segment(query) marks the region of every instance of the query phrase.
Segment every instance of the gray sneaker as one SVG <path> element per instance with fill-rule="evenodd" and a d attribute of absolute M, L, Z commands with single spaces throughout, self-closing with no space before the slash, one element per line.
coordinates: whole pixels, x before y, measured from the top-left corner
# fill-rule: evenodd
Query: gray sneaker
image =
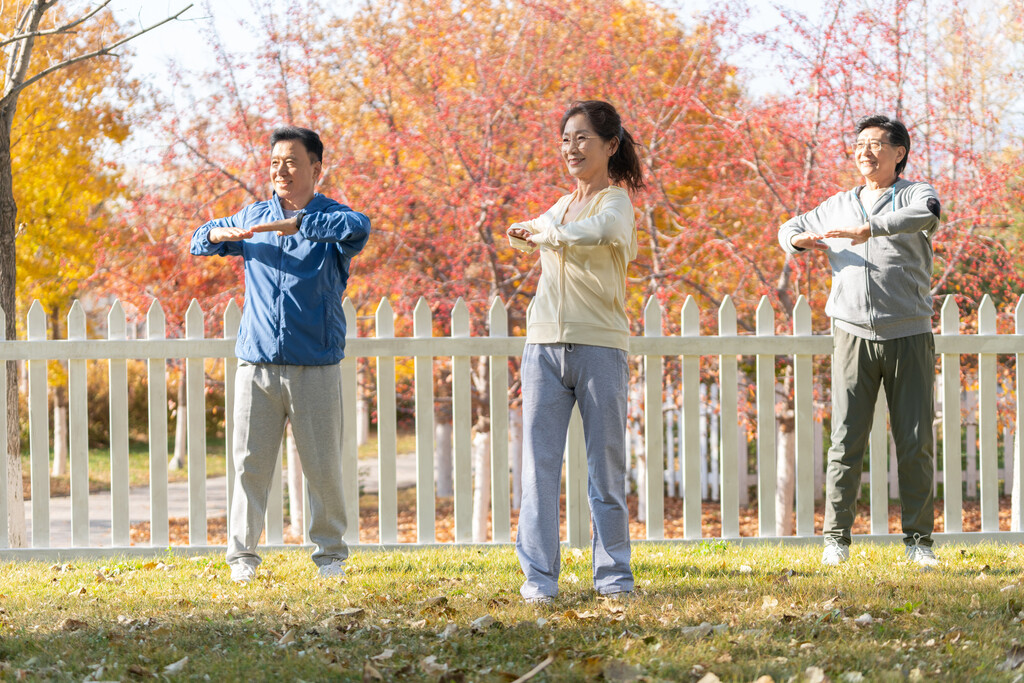
<path fill-rule="evenodd" d="M 837 566 L 845 562 L 849 559 L 849 547 L 839 542 L 834 536 L 825 536 L 825 545 L 822 556 L 822 564 L 826 566 Z"/>
<path fill-rule="evenodd" d="M 345 578 L 345 571 L 343 561 L 339 560 L 335 560 L 327 564 L 319 566 L 318 571 L 320 577 L 328 579 L 333 578 Z"/>
<path fill-rule="evenodd" d="M 247 584 L 255 578 L 256 572 L 256 568 L 246 563 L 241 562 L 231 565 L 231 579 L 234 583 L 242 585 Z"/>
<path fill-rule="evenodd" d="M 554 600 L 553 596 L 539 596 L 537 597 L 525 598 L 524 602 L 528 604 L 538 606 L 549 605 L 553 604 Z"/>
<path fill-rule="evenodd" d="M 939 561 L 931 546 L 922 545 L 920 542 L 922 538 L 919 534 L 915 534 L 913 544 L 906 545 L 905 550 L 907 561 L 916 564 L 920 567 L 928 569 L 939 566 Z"/>

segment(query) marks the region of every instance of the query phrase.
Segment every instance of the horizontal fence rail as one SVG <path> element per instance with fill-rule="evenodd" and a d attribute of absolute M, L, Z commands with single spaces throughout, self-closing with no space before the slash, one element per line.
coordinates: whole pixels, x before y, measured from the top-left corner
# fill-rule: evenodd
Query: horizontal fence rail
<path fill-rule="evenodd" d="M 811 334 L 811 309 L 802 296 L 793 310 L 793 334 L 776 334 L 775 312 L 766 298 L 757 306 L 755 335 L 738 335 L 735 305 L 727 296 L 718 311 L 718 335 L 702 335 L 697 303 L 689 297 L 682 308 L 679 335 L 663 335 L 663 310 L 652 297 L 643 313 L 644 334 L 630 339 L 630 355 L 637 358 L 640 409 L 635 488 L 647 540 L 665 539 L 666 496 L 682 498 L 683 540 L 702 539 L 702 501 L 717 500 L 722 538 L 740 539 L 740 510 L 755 489 L 758 538 L 775 540 L 778 519 L 792 514 L 796 538 L 813 537 L 815 498 L 821 495 L 822 443 L 820 415 L 828 406 L 819 396 L 830 380 L 814 376 L 814 357 L 832 354 L 832 336 Z M 188 550 L 208 550 L 207 429 L 207 360 L 223 363 L 224 387 L 232 388 L 237 364 L 233 346 L 242 314 L 233 301 L 223 314 L 223 338 L 204 338 L 204 313 L 194 300 L 185 314 L 185 338 L 166 339 L 165 315 L 158 301 L 148 311 L 144 338 L 129 338 L 124 309 L 115 301 L 106 320 L 107 338 L 87 340 L 84 308 L 76 300 L 67 318 L 68 339 L 47 340 L 47 317 L 38 301 L 28 310 L 26 340 L 0 340 L 0 361 L 23 361 L 27 386 L 31 544 L 15 549 L 6 523 L 0 530 L 0 556 L 45 556 L 51 547 L 49 361 L 66 362 L 67 376 L 71 542 L 55 548 L 67 556 L 90 551 L 87 361 L 104 361 L 109 367 L 110 538 L 104 550 L 130 549 L 128 361 L 145 361 L 148 398 L 150 549 L 166 548 L 169 543 L 167 373 L 169 360 L 184 359 L 188 465 Z M 377 423 L 377 537 L 382 547 L 399 543 L 398 450 L 398 362 L 412 359 L 411 385 L 414 404 L 416 544 L 435 543 L 435 389 L 440 361 L 450 374 L 453 542 L 510 542 L 516 467 L 510 457 L 509 358 L 522 355 L 525 339 L 509 336 L 505 303 L 496 299 L 488 311 L 488 337 L 472 337 L 468 308 L 461 298 L 452 309 L 450 336 L 434 337 L 430 308 L 422 298 L 413 311 L 412 337 L 396 337 L 393 306 L 384 299 L 375 312 L 375 337 L 359 337 L 353 303 L 343 302 L 350 333 L 342 366 L 344 443 L 341 456 L 350 544 L 359 544 L 359 468 L 357 430 L 361 358 L 373 367 Z M 941 482 L 946 537 L 1024 539 L 1020 495 L 1022 406 L 1014 397 L 1021 381 L 1024 350 L 1024 297 L 1017 303 L 1014 334 L 998 334 L 995 307 L 987 295 L 979 308 L 977 334 L 960 334 L 960 313 L 952 296 L 945 300 L 935 344 L 940 416 L 936 483 Z M 872 536 L 888 536 L 888 505 L 895 492 L 884 399 L 880 394 L 867 461 Z M 566 540 L 583 547 L 591 537 L 582 428 L 577 415 L 569 429 L 566 464 Z M 783 365 L 789 374 L 784 404 L 792 402 L 795 500 L 789 509 L 777 509 L 779 377 Z M 266 545 L 284 544 L 282 479 L 275 475 L 266 526 Z M 233 390 L 225 390 L 223 406 L 227 473 L 223 493 L 229 509 L 233 492 L 232 435 Z M 976 409 L 965 421 L 959 408 L 968 390 L 961 383 L 961 355 L 974 357 Z M 975 482 L 980 502 L 981 534 L 962 533 L 963 484 L 971 497 Z M 999 531 L 999 477 L 1013 498 L 1009 531 Z M 7 466 L 0 468 L 0 510 L 14 511 Z M 486 423 L 474 419 L 473 394 L 486 390 Z M 471 455 L 481 437 L 489 439 L 484 472 Z M 998 356 L 1013 356 L 1013 382 L 998 371 Z M 1003 465 L 999 466 L 1000 399 L 1013 410 L 1004 409 Z M 0 435 L 7 429 L 6 393 L 0 391 Z M 480 506 L 486 507 L 490 532 L 480 528 Z M 967 481 L 961 435 L 967 427 Z M 753 449 L 741 427 L 749 418 Z M 0 362 L 0 381 L 6 381 L 7 364 Z M 701 370 L 702 359 L 718 371 Z"/>

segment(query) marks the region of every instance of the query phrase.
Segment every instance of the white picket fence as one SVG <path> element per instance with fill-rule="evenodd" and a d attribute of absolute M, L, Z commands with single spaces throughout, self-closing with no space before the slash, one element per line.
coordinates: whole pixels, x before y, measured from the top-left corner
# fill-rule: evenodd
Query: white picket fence
<path fill-rule="evenodd" d="M 0 525 L 0 558 L 54 556 L 50 548 L 49 439 L 46 363 L 52 360 L 68 361 L 70 468 L 72 543 L 58 552 L 61 557 L 97 553 L 89 544 L 87 361 L 109 362 L 110 404 L 111 544 L 99 552 L 158 551 L 168 546 L 166 359 L 186 359 L 189 551 L 208 552 L 204 360 L 223 359 L 226 386 L 232 387 L 237 364 L 233 353 L 241 311 L 232 303 L 224 313 L 224 338 L 204 339 L 203 311 L 194 300 L 185 315 L 185 338 L 165 339 L 164 313 L 156 301 L 148 312 L 146 339 L 128 339 L 124 309 L 116 301 L 108 314 L 108 339 L 86 339 L 85 311 L 76 301 L 68 316 L 68 340 L 46 340 L 47 317 L 37 301 L 28 312 L 27 339 L 0 341 L 0 360 L 27 361 L 31 476 L 31 548 L 11 548 L 7 525 Z M 812 358 L 832 352 L 832 337 L 812 334 L 810 309 L 802 296 L 794 309 L 793 335 L 775 335 L 775 313 L 766 299 L 757 307 L 755 335 L 738 335 L 735 306 L 727 297 L 718 311 L 718 335 L 701 336 L 697 303 L 689 297 L 681 310 L 681 335 L 664 337 L 661 306 L 652 298 L 644 310 L 644 335 L 631 339 L 630 353 L 643 358 L 644 436 L 646 452 L 660 454 L 640 482 L 647 541 L 664 539 L 666 479 L 665 460 L 664 359 L 680 358 L 682 404 L 678 419 L 678 492 L 682 494 L 684 540 L 700 540 L 702 491 L 701 420 L 700 357 L 717 357 L 718 424 L 739 425 L 739 356 L 756 356 L 756 489 L 759 538 L 776 540 L 776 359 L 792 356 L 795 418 L 796 488 L 796 538 L 813 537 L 816 478 L 813 402 Z M 491 434 L 508 435 L 508 357 L 522 354 L 525 339 L 508 336 L 506 306 L 498 299 L 490 306 L 487 337 L 471 337 L 469 311 L 461 300 L 453 307 L 450 337 L 434 337 L 429 305 L 421 298 L 413 314 L 413 337 L 395 337 L 393 308 L 385 299 L 376 310 L 376 337 L 359 338 L 352 323 L 342 368 L 344 425 L 356 425 L 357 358 L 376 360 L 379 488 L 379 545 L 398 545 L 396 358 L 414 358 L 416 457 L 416 543 L 435 542 L 434 435 L 434 358 L 450 358 L 453 393 L 454 542 L 472 542 L 471 411 L 471 357 L 489 357 L 489 406 Z M 1017 303 L 1015 334 L 997 334 L 995 307 L 987 296 L 980 307 L 977 334 L 959 335 L 959 312 L 951 296 L 942 307 L 941 334 L 936 336 L 944 406 L 960 405 L 960 354 L 978 356 L 978 412 L 980 533 L 962 533 L 961 411 L 942 411 L 941 459 L 947 539 L 1024 540 L 1021 506 L 1014 506 L 1011 531 L 999 531 L 996 355 L 1016 356 L 1015 388 L 1021 386 L 1024 350 L 1024 297 Z M 127 360 L 148 360 L 151 534 L 148 548 L 129 547 Z M 723 539 L 739 539 L 740 501 L 747 483 L 746 442 L 735 429 L 723 428 L 717 441 L 717 485 Z M 585 546 L 591 537 L 582 428 L 577 414 L 570 426 L 566 460 L 567 540 L 571 546 Z M 887 433 L 881 396 L 870 441 L 871 536 L 888 536 Z M 490 439 L 492 542 L 511 542 L 509 453 L 507 438 Z M 350 544 L 359 544 L 356 429 L 346 429 L 342 455 Z M 267 520 L 267 546 L 283 544 L 282 505 Z M 1021 438 L 1008 449 L 1006 474 L 1022 471 Z M 232 391 L 225 394 L 226 452 L 231 453 Z M 8 510 L 8 468 L 0 466 L 0 510 Z M 5 395 L 0 391 L 0 434 L 7 433 Z M 229 456 L 226 496 L 232 497 L 232 464 Z M 354 306 L 347 300 L 343 306 L 348 320 L 356 320 Z M 1015 425 L 1022 424 L 1022 404 L 1016 403 Z M 1013 477 L 1013 493 L 1019 501 L 1020 477 Z M 0 387 L 6 379 L 6 363 L 0 363 Z M 274 499 L 280 504 L 280 481 Z"/>

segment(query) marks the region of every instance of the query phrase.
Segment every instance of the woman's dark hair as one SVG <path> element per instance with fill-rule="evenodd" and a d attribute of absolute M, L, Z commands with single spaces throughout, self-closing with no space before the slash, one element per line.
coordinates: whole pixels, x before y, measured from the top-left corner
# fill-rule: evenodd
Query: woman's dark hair
<path fill-rule="evenodd" d="M 310 129 L 294 126 L 284 126 L 274 130 L 271 137 L 271 148 L 281 141 L 298 140 L 315 161 L 323 161 L 324 146 L 318 134 Z"/>
<path fill-rule="evenodd" d="M 879 114 L 863 117 L 856 124 L 855 135 L 859 136 L 860 133 L 869 128 L 878 128 L 886 131 L 890 143 L 897 146 L 904 146 L 905 154 L 902 160 L 895 166 L 895 174 L 898 178 L 905 168 L 908 160 L 911 147 L 909 133 L 906 127 L 900 120 Z"/>
<path fill-rule="evenodd" d="M 614 183 L 624 183 L 630 191 L 637 192 L 644 189 L 643 170 L 636 149 L 638 144 L 629 132 L 623 128 L 619 114 L 611 104 L 598 100 L 574 101 L 563 115 L 559 131 L 564 132 L 567 121 L 576 115 L 584 114 L 599 136 L 606 141 L 618 138 L 619 142 L 617 150 L 609 160 L 609 176 Z"/>

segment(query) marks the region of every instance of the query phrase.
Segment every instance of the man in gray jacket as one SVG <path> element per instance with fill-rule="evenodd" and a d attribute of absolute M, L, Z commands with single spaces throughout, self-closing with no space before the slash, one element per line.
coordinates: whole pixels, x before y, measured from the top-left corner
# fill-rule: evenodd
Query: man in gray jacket
<path fill-rule="evenodd" d="M 900 121 L 877 114 L 858 121 L 855 163 L 866 184 L 834 195 L 808 213 L 792 218 L 778 229 L 781 248 L 792 254 L 811 249 L 826 251 L 834 274 L 826 312 L 834 321 L 832 445 L 827 456 L 824 565 L 837 565 L 847 560 L 863 463 L 879 386 L 884 386 L 896 448 L 906 559 L 926 568 L 939 563 L 932 549 L 934 444 L 932 434 L 935 361 L 931 322 L 933 309 L 930 288 L 933 260 L 931 239 L 939 223 L 940 203 L 930 184 L 901 179 L 910 149 L 909 132 Z"/>

